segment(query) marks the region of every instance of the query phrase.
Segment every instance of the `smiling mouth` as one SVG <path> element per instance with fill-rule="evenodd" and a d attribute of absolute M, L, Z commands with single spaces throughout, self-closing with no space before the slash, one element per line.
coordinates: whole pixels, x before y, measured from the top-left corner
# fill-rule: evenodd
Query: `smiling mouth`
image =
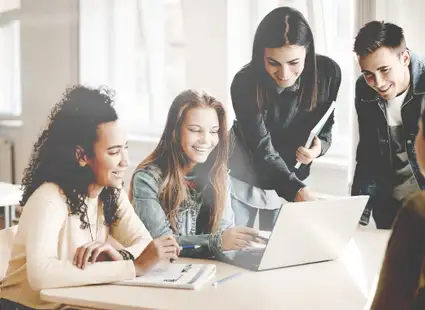
<path fill-rule="evenodd" d="M 290 80 L 294 77 L 295 77 L 295 74 L 294 74 L 291 76 L 287 78 L 283 78 L 276 74 L 275 73 L 275 77 L 280 81 L 286 82 Z"/>
<path fill-rule="evenodd" d="M 204 153 L 209 151 L 210 149 L 211 148 L 197 147 L 193 146 L 192 148 L 198 152 L 200 153 Z"/>
<path fill-rule="evenodd" d="M 378 88 L 378 91 L 382 93 L 384 93 L 389 90 L 392 85 L 391 83 L 389 86 L 384 89 L 380 88 Z"/>

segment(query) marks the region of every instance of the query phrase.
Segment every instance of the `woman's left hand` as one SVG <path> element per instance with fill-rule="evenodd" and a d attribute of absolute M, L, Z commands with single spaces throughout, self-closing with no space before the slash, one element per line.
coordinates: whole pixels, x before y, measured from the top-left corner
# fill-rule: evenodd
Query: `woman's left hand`
<path fill-rule="evenodd" d="M 102 261 L 106 260 L 105 255 L 111 260 L 114 261 L 123 260 L 122 256 L 113 246 L 108 243 L 103 243 L 98 241 L 94 241 L 85 244 L 76 249 L 73 262 L 78 268 L 84 269 L 88 265 L 89 259 L 92 264 L 97 261 Z"/>
<path fill-rule="evenodd" d="M 309 164 L 316 158 L 320 155 L 321 151 L 321 143 L 320 139 L 316 136 L 315 136 L 311 147 L 312 148 L 308 149 L 304 147 L 299 147 L 296 152 L 296 157 L 297 161 L 301 162 L 301 163 L 306 165 Z"/>

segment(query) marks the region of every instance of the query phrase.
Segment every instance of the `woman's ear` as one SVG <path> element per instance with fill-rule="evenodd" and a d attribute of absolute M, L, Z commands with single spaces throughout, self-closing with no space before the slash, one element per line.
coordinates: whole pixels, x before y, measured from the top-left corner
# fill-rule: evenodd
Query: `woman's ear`
<path fill-rule="evenodd" d="M 76 160 L 80 167 L 84 167 L 86 166 L 88 162 L 88 158 L 84 150 L 81 146 L 77 146 L 75 152 L 75 154 Z"/>

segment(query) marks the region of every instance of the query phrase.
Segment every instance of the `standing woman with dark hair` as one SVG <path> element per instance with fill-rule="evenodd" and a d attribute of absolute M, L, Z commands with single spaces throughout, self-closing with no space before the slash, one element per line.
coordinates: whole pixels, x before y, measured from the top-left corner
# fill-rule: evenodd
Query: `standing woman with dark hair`
<path fill-rule="evenodd" d="M 254 38 L 252 60 L 235 75 L 231 87 L 231 96 L 236 118 L 232 131 L 231 151 L 229 163 L 232 179 L 233 206 L 237 224 L 252 226 L 257 213 L 260 208 L 260 228 L 271 230 L 279 209 L 281 197 L 289 201 L 303 201 L 316 199 L 314 193 L 301 181 L 308 177 L 312 160 L 325 154 L 331 144 L 331 130 L 334 122 L 332 114 L 319 135 L 314 138 L 312 146 L 308 149 L 304 147 L 310 132 L 336 99 L 341 80 L 341 72 L 337 63 L 327 57 L 316 54 L 312 32 L 304 16 L 296 10 L 288 7 L 279 7 L 270 12 L 259 24 Z M 303 163 L 299 169 L 294 168 L 297 162 Z"/>
<path fill-rule="evenodd" d="M 91 89 L 78 86 L 66 91 L 62 99 L 53 109 L 49 117 L 49 123 L 35 144 L 28 168 L 24 172 L 22 183 L 24 191 L 22 203 L 24 207 L 19 223 L 6 276 L 1 285 L 1 308 L 6 309 L 57 309 L 61 305 L 41 301 L 40 291 L 44 289 L 113 282 L 132 278 L 145 272 L 159 261 L 176 259 L 180 251 L 172 235 L 153 240 L 143 224 L 135 213 L 122 187 L 124 171 L 128 167 L 127 142 L 113 105 L 112 94 L 106 89 Z M 106 242 L 109 234 L 125 248 L 117 250 Z"/>

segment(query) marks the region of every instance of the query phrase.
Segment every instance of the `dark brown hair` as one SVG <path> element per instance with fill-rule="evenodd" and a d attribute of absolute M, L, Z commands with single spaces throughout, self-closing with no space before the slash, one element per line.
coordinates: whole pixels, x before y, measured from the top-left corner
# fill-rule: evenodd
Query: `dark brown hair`
<path fill-rule="evenodd" d="M 355 39 L 354 46 L 354 52 L 359 56 L 366 56 L 372 53 L 381 47 L 385 47 L 393 49 L 401 53 L 406 49 L 406 43 L 402 28 L 394 24 L 382 21 L 371 21 L 363 26 L 359 31 Z"/>
<path fill-rule="evenodd" d="M 265 74 L 264 63 L 264 58 L 265 48 L 278 48 L 287 45 L 296 45 L 306 47 L 306 57 L 304 70 L 300 78 L 300 84 L 301 94 L 299 102 L 308 102 L 311 110 L 315 107 L 317 99 L 317 81 L 316 60 L 314 40 L 311 28 L 303 15 L 298 11 L 290 7 L 278 7 L 267 14 L 260 23 L 256 31 L 254 39 L 252 57 L 251 62 L 246 66 L 252 66 L 261 74 Z M 266 91 L 260 80 L 257 86 L 257 103 L 260 111 L 263 111 L 267 101 Z"/>

